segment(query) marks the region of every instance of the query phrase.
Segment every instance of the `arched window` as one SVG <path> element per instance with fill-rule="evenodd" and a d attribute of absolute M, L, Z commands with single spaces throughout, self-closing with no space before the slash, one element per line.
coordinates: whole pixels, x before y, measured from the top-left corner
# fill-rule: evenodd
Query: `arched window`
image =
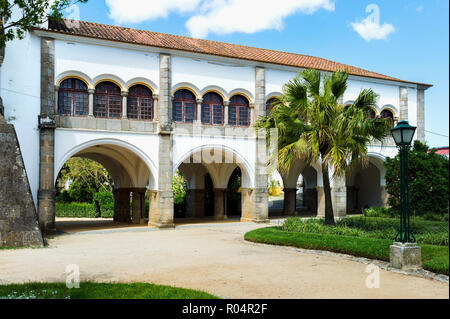
<path fill-rule="evenodd" d="M 376 115 L 376 114 L 375 110 L 371 108 L 369 112 L 369 118 L 371 119 L 375 119 Z"/>
<path fill-rule="evenodd" d="M 188 90 L 180 89 L 175 93 L 173 101 L 173 111 L 172 109 L 173 117 L 173 121 L 178 122 L 191 123 L 195 120 L 196 116 L 196 100 L 194 94 Z"/>
<path fill-rule="evenodd" d="M 394 124 L 394 118 L 393 114 L 390 110 L 384 109 L 386 110 L 381 111 L 380 116 L 382 118 L 387 119 L 391 122 L 391 126 L 395 125 Z"/>
<path fill-rule="evenodd" d="M 273 107 L 274 101 L 275 103 L 275 98 L 271 98 L 267 100 L 266 105 L 266 115 L 269 115 Z"/>
<path fill-rule="evenodd" d="M 121 91 L 119 87 L 115 84 L 111 82 L 102 82 L 96 86 L 95 90 L 94 101 L 94 117 L 113 118 L 121 118 L 122 114 L 122 102 Z"/>
<path fill-rule="evenodd" d="M 229 110 L 229 124 L 233 126 L 250 126 L 250 109 L 248 100 L 244 96 L 240 95 L 235 95 L 230 99 Z"/>
<path fill-rule="evenodd" d="M 87 85 L 83 81 L 73 78 L 64 80 L 65 81 L 61 82 L 60 87 L 58 93 L 58 112 L 60 115 L 75 116 L 84 116 L 88 115 L 88 100 Z"/>
<path fill-rule="evenodd" d="M 147 87 L 143 85 L 133 85 L 129 90 L 127 101 L 127 114 L 128 118 L 132 119 L 145 120 L 153 120 L 153 102 L 152 91 Z"/>
<path fill-rule="evenodd" d="M 223 99 L 219 94 L 212 92 L 209 93 L 206 93 L 203 97 L 201 112 L 201 120 L 203 124 L 223 125 L 223 119 L 224 110 L 223 103 Z"/>

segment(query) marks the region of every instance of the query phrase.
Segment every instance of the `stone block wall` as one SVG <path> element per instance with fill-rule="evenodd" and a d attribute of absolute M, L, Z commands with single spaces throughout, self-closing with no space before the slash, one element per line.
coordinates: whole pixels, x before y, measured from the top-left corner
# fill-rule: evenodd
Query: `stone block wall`
<path fill-rule="evenodd" d="M 43 239 L 39 228 L 38 219 L 25 169 L 21 152 L 15 130 L 13 124 L 7 124 L 2 115 L 0 113 L 0 179 L 2 182 L 0 184 L 0 246 L 5 247 L 38 246 L 43 246 Z"/>

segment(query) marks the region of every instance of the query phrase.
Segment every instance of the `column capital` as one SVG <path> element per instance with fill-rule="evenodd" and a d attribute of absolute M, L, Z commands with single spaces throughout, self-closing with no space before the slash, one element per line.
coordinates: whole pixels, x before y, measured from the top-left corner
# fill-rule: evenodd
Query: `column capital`
<path fill-rule="evenodd" d="M 55 85 L 55 91 L 58 92 L 60 88 L 60 86 L 59 85 Z"/>
<path fill-rule="evenodd" d="M 251 102 L 250 104 L 249 102 L 249 107 L 252 109 L 256 108 L 255 107 L 255 103 Z"/>
<path fill-rule="evenodd" d="M 154 100 L 159 100 L 159 95 L 157 94 L 153 94 L 152 96 Z"/>
<path fill-rule="evenodd" d="M 121 91 L 121 96 L 123 97 L 127 97 L 128 95 L 128 91 Z"/>
<path fill-rule="evenodd" d="M 224 106 L 227 107 L 230 105 L 230 101 L 227 100 L 223 102 Z"/>
<path fill-rule="evenodd" d="M 95 93 L 95 89 L 94 88 L 90 88 L 87 90 L 88 94 L 94 94 Z"/>
<path fill-rule="evenodd" d="M 201 103 L 199 104 L 203 103 L 203 98 L 198 98 L 197 97 L 196 102 L 197 104 Z"/>

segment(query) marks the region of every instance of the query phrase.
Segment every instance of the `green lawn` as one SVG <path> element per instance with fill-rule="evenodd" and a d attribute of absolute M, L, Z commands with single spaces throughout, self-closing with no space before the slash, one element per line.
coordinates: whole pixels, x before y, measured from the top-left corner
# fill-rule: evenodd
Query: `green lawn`
<path fill-rule="evenodd" d="M 129 284 L 115 283 L 103 283 L 81 282 L 79 288 L 68 289 L 65 283 L 35 283 L 4 285 L 0 285 L 0 299 L 219 299 L 216 297 L 204 292 L 188 289 L 144 283 L 133 283 Z"/>
<path fill-rule="evenodd" d="M 249 241 L 268 244 L 297 247 L 301 248 L 323 250 L 341 253 L 378 260 L 389 261 L 389 246 L 394 242 L 390 239 L 383 239 L 333 234 L 308 233 L 284 231 L 279 227 L 268 227 L 254 230 L 245 234 L 244 238 Z M 449 274 L 449 251 L 448 246 L 441 246 L 424 244 L 420 244 L 422 251 L 422 260 L 424 269 L 443 274 Z"/>

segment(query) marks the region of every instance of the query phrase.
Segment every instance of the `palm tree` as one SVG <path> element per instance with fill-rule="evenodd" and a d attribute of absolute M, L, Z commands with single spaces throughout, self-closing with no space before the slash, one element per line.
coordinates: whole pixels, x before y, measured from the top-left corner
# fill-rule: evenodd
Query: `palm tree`
<path fill-rule="evenodd" d="M 333 177 L 343 176 L 356 162 L 368 163 L 367 154 L 367 146 L 373 139 L 381 141 L 388 136 L 390 123 L 382 118 L 370 118 L 370 112 L 376 104 L 377 94 L 370 89 L 363 89 L 354 103 L 346 108 L 338 102 L 346 90 L 347 86 L 348 73 L 339 71 L 329 75 L 322 75 L 318 70 L 304 70 L 294 79 L 283 86 L 283 94 L 274 101 L 271 114 L 259 118 L 256 124 L 256 128 L 278 128 L 278 161 L 280 170 L 287 172 L 293 162 L 300 159 L 309 164 L 320 160 L 322 170 L 325 199 L 325 224 L 334 225 L 334 218 L 331 194 L 329 168 L 333 169 Z"/>

